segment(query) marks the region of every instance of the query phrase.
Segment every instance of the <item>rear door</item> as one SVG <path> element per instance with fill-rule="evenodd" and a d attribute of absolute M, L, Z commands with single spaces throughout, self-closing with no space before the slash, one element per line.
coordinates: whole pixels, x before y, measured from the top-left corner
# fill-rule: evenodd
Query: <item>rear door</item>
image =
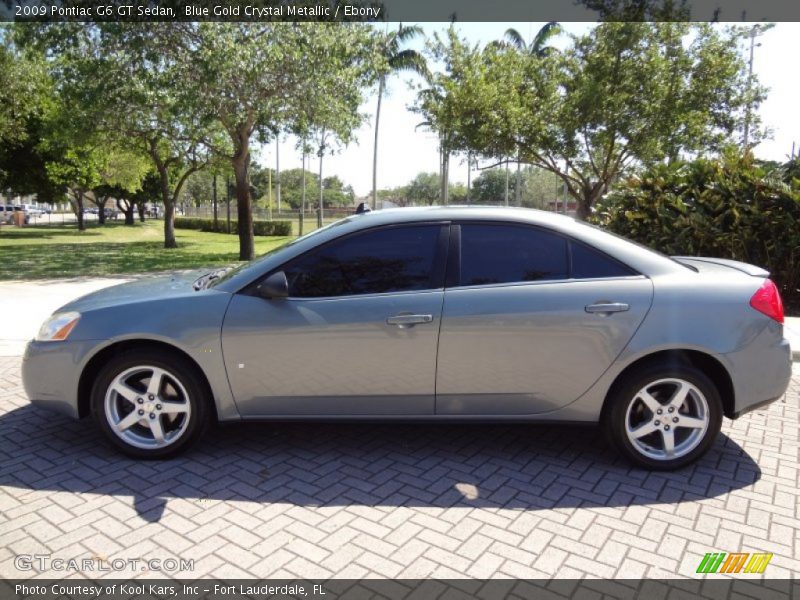
<path fill-rule="evenodd" d="M 360 232 L 333 241 L 281 266 L 289 283 L 289 298 L 268 300 L 247 292 L 234 295 L 223 323 L 222 343 L 229 380 L 240 412 L 245 416 L 298 415 L 430 415 L 434 414 L 436 353 L 443 297 L 443 279 L 449 224 L 433 223 L 386 227 Z"/>
<path fill-rule="evenodd" d="M 554 410 L 576 400 L 603 374 L 627 344 L 649 310 L 652 298 L 651 281 L 595 249 L 551 231 L 531 226 L 503 223 L 466 222 L 452 227 L 451 257 L 442 318 L 438 357 L 436 414 L 481 415 L 534 414 Z"/>

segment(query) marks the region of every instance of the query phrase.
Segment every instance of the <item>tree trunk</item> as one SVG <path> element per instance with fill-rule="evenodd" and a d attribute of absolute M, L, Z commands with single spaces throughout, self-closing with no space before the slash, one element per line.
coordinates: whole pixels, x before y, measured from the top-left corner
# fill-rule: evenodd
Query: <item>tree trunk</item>
<path fill-rule="evenodd" d="M 100 226 L 105 225 L 106 221 L 105 214 L 105 206 L 107 199 L 105 196 L 101 201 L 96 202 L 98 209 L 98 219 Z"/>
<path fill-rule="evenodd" d="M 143 223 L 145 222 L 145 206 L 144 202 L 140 202 L 137 206 L 140 222 Z"/>
<path fill-rule="evenodd" d="M 236 187 L 237 210 L 239 245 L 239 260 L 248 261 L 254 259 L 254 242 L 252 212 L 249 181 L 249 150 L 245 142 L 232 160 L 235 177 Z"/>
<path fill-rule="evenodd" d="M 161 194 L 165 212 L 164 225 L 164 247 L 168 249 L 177 248 L 174 226 L 174 207 L 170 190 L 168 169 L 159 161 L 158 168 Z"/>
<path fill-rule="evenodd" d="M 591 213 L 591 199 L 586 197 L 582 197 L 577 199 L 576 214 L 576 218 L 581 221 L 586 221 Z"/>
<path fill-rule="evenodd" d="M 379 130 L 380 114 L 381 110 L 382 96 L 384 92 L 385 82 L 385 78 L 381 76 L 379 83 L 377 106 L 376 110 L 375 121 L 374 146 L 373 161 L 373 179 L 372 202 L 372 208 L 374 211 L 377 207 L 377 172 L 378 150 Z"/>
<path fill-rule="evenodd" d="M 77 190 L 74 195 L 76 203 L 77 211 L 76 213 L 78 229 L 80 231 L 85 231 L 86 229 L 84 218 L 84 214 L 83 193 L 81 190 Z"/>
<path fill-rule="evenodd" d="M 125 204 L 123 207 L 123 200 L 117 198 L 117 207 L 125 216 L 124 224 L 129 226 L 134 224 L 134 215 L 135 205 L 132 201 L 124 200 Z"/>

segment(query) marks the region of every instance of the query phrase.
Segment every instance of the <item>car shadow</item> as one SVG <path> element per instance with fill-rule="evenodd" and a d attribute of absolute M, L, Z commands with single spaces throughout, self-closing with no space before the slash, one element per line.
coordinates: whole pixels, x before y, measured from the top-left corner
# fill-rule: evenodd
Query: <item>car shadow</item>
<path fill-rule="evenodd" d="M 132 496 L 137 513 L 146 521 L 159 521 L 170 498 L 282 503 L 313 507 L 351 505 L 377 506 L 478 507 L 530 510 L 584 507 L 618 507 L 699 500 L 719 496 L 758 482 L 762 472 L 749 454 L 723 433 L 706 456 L 691 466 L 675 472 L 652 472 L 632 467 L 611 448 L 597 428 L 537 425 L 262 423 L 228 425 L 215 428 L 190 451 L 174 459 L 162 461 L 135 461 L 122 456 L 107 443 L 89 419 L 78 422 L 27 405 L 0 416 L 0 485 L 35 491 L 55 491 Z"/>

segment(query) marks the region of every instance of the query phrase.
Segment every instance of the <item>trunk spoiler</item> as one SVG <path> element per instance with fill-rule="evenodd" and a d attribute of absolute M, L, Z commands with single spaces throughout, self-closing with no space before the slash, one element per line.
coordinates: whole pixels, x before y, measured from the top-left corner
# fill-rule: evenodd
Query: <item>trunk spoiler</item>
<path fill-rule="evenodd" d="M 765 278 L 769 277 L 769 272 L 760 267 L 743 262 L 727 259 L 708 257 L 672 256 L 673 259 L 685 265 L 698 270 L 702 270 L 704 266 L 712 265 L 725 267 L 736 270 L 748 275 L 756 277 Z"/>

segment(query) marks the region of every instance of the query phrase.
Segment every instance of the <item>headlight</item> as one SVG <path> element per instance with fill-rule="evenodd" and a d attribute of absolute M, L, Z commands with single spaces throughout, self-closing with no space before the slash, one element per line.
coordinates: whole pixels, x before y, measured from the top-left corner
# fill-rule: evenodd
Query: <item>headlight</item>
<path fill-rule="evenodd" d="M 70 333 L 77 323 L 81 315 L 76 312 L 67 312 L 65 313 L 57 313 L 48 318 L 42 325 L 36 337 L 36 341 L 61 341 L 66 340 Z"/>

